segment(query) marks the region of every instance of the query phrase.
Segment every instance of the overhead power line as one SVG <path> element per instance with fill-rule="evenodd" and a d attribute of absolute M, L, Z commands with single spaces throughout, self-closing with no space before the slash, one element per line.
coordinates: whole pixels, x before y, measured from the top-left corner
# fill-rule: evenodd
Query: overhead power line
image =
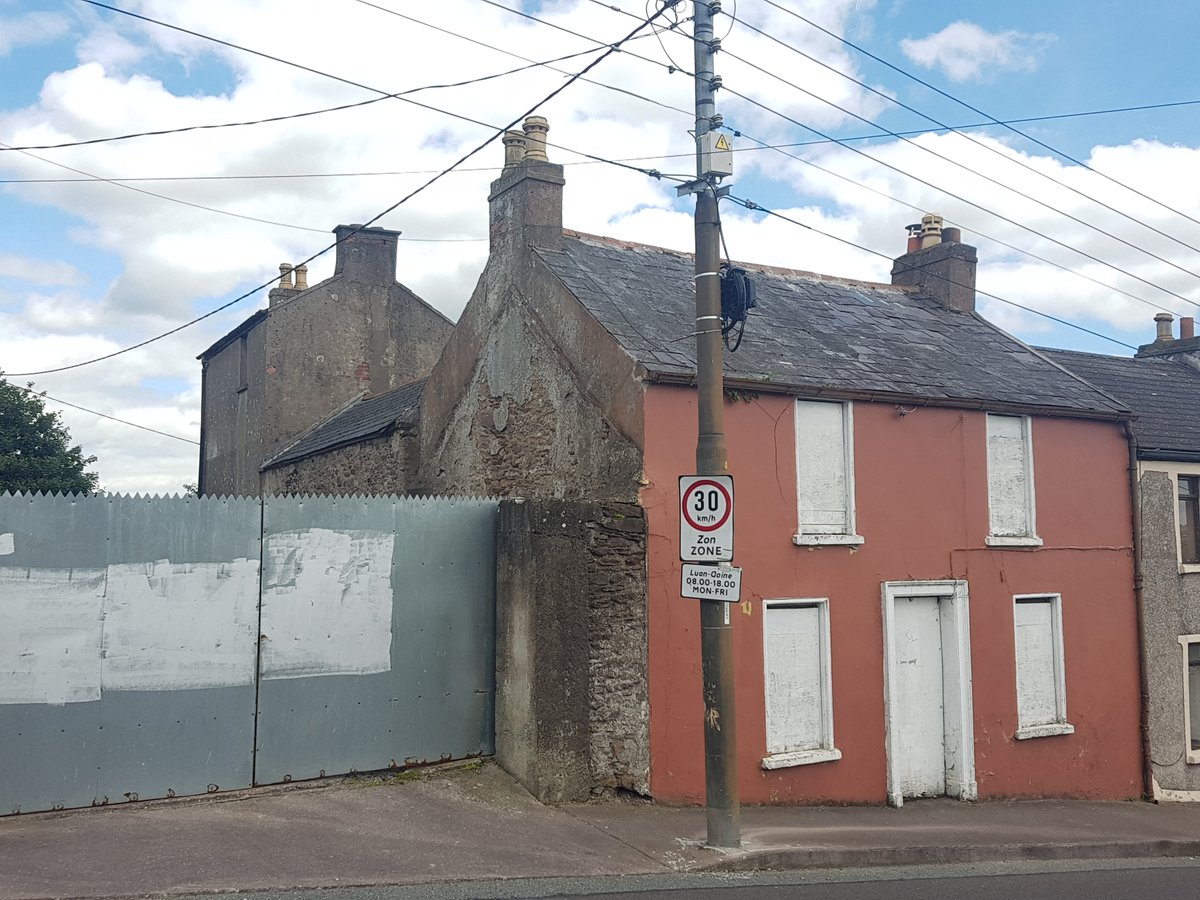
<path fill-rule="evenodd" d="M 324 230 L 262 218 L 213 207 L 143 189 L 133 185 L 111 180 L 62 163 L 47 159 L 25 150 L 20 150 L 21 153 L 41 162 L 86 176 L 87 180 L 102 183 L 106 183 L 147 196 L 182 205 L 199 210 L 228 216 L 240 219 L 273 226 L 318 233 L 325 233 Z M 0 143 L 0 149 L 14 149 L 5 144 Z"/>
<path fill-rule="evenodd" d="M 492 143 L 506 131 L 513 128 L 542 106 L 560 94 L 611 55 L 619 51 L 623 44 L 635 36 L 665 13 L 668 7 L 663 7 L 606 50 L 581 70 L 511 121 L 503 128 L 493 130 L 489 136 L 446 168 L 341 238 L 308 257 L 297 265 L 306 265 L 334 248 L 357 233 L 395 210 L 434 184 L 451 171 Z M 191 320 L 160 334 L 114 352 L 76 363 L 35 372 L 11 373 L 10 377 L 22 377 L 55 373 L 78 368 L 107 360 L 163 339 L 210 317 L 268 287 L 279 279 L 275 276 L 252 289 Z M 109 7 L 94 0 L 83 0 L 94 5 Z M 169 28 L 177 28 L 163 23 L 157 23 Z M 193 32 L 187 32 L 199 37 L 206 37 Z M 213 38 L 219 43 L 229 45 L 225 42 Z"/>
<path fill-rule="evenodd" d="M 1092 276 L 1015 245 L 966 223 L 945 219 L 945 224 L 963 228 L 991 242 L 1071 275 L 1081 278 L 1105 289 L 1122 295 L 1156 310 L 1160 310 L 1162 306 L 1130 292 L 1102 281 Z M 798 155 L 789 152 L 781 146 L 764 145 L 761 149 L 771 149 L 793 160 L 860 189 L 912 210 L 922 216 L 927 210 L 879 189 L 870 186 Z M 724 124 L 723 129 L 736 136 L 763 144 L 757 138 Z"/>
<path fill-rule="evenodd" d="M 299 173 L 227 174 L 221 175 L 115 176 L 104 179 L 94 176 L 75 178 L 0 178 L 0 184 L 88 183 L 98 181 L 130 183 L 148 182 L 220 181 L 401 176 L 432 174 L 436 169 L 420 170 Z M 1200 105 L 1200 99 L 1165 103 L 1121 107 L 1008 119 L 997 124 L 1021 124 Z M 768 150 L 792 149 L 833 144 L 877 140 L 884 135 L 874 134 L 847 136 L 836 140 L 820 138 L 812 140 L 777 144 L 756 141 L 760 146 L 733 148 L 733 153 L 753 153 Z M 998 123 L 985 121 L 959 124 L 953 126 L 917 129 L 896 132 L 905 137 L 991 127 Z M 619 158 L 625 162 L 643 162 L 656 160 L 694 158 L 694 150 L 686 153 Z M 565 166 L 591 165 L 602 164 L 603 160 L 578 160 L 560 163 Z M 456 173 L 492 171 L 494 167 L 461 167 Z M 381 102 L 391 97 L 378 97 L 352 106 Z M 757 140 L 740 130 L 739 135 Z M 146 134 L 174 133 L 169 130 Z M 331 107 L 328 111 L 347 107 Z M 548 142 L 549 147 L 559 146 Z M 30 149 L 14 147 L 8 149 Z"/>
<path fill-rule="evenodd" d="M 1200 303 L 1161 285 L 1126 270 L 1097 256 L 1034 228 L 911 173 L 900 167 L 887 162 L 860 149 L 846 144 L 819 130 L 731 88 L 724 87 L 727 92 L 744 100 L 756 107 L 779 117 L 793 124 L 840 144 L 848 150 L 890 170 L 1008 223 L 1083 257 L 1194 306 L 1200 307 Z"/>
<path fill-rule="evenodd" d="M 763 0 L 769 5 L 798 19 L 890 69 L 977 114 L 985 117 L 993 124 L 1001 126 L 1052 153 L 1099 176 L 1104 179 L 1196 224 L 1200 224 L 1200 220 L 1096 169 L 1068 154 L 1016 128 L 1009 122 L 1002 121 L 879 56 L 816 23 L 797 12 L 773 0 Z"/>
<path fill-rule="evenodd" d="M 1176 298 L 1190 305 L 1200 307 L 1200 303 L 1146 279 L 1125 270 L 1113 264 L 1039 231 L 972 201 L 917 176 L 897 166 L 887 163 L 882 160 L 848 144 L 846 139 L 836 138 L 801 122 L 769 106 L 730 88 L 726 85 L 724 89 L 728 92 L 745 100 L 755 106 L 809 131 L 819 137 L 821 141 L 808 143 L 835 143 L 879 165 L 890 169 L 907 178 L 911 179 L 932 189 L 965 203 L 990 215 L 994 216 L 1036 236 L 1062 247 L 1074 253 L 1151 287 Z M 770 72 L 731 53 L 723 47 L 723 52 L 748 65 L 820 101 L 879 130 L 881 134 L 870 136 L 877 138 L 885 135 L 904 139 L 904 135 L 898 132 L 891 131 L 856 114 L 818 96 L 779 76 L 775 73 Z M 1059 268 L 1067 268 L 1053 263 L 1034 253 L 993 238 L 997 243 L 1041 261 L 1046 262 Z M 918 147 L 944 159 L 948 162 L 965 169 L 973 174 L 979 175 L 981 174 L 955 161 L 927 149 L 917 143 Z M 632 13 L 604 3 L 600 0 L 591 0 L 589 1 L 626 16 L 637 17 Z M 799 161 L 840 178 L 844 178 L 844 176 L 837 175 L 829 170 L 791 154 L 785 154 Z M 1149 305 L 1154 305 L 1148 301 L 1116 288 L 1110 288 Z M 1095 279 L 1074 270 L 1065 269 L 1094 283 L 1103 284 Z M 1168 264 L 1179 268 L 1187 274 L 1197 275 L 1160 257 L 1154 257 Z M 520 13 L 525 17 L 558 28 L 553 23 L 549 23 L 528 14 Z M 481 0 L 487 3 L 505 8 L 493 0 Z M 728 129 L 738 136 L 744 132 Z M 791 145 L 794 146 L 804 146 L 804 142 Z M 906 206 L 912 206 L 902 201 L 896 200 Z M 751 140 L 757 140 L 748 135 L 744 135 Z M 855 184 L 859 184 L 851 179 L 845 179 Z M 763 142 L 757 141 L 765 146 L 769 146 Z M 880 193 L 870 188 L 865 189 Z M 926 131 L 914 132 L 920 134 Z M 906 134 L 913 134 L 913 131 Z M 881 196 L 889 196 L 885 194 Z"/>
<path fill-rule="evenodd" d="M 191 439 L 152 428 L 53 397 L 45 393 L 25 386 L 13 384 L 9 382 L 12 386 L 46 400 L 125 425 L 162 436 L 199 446 L 199 442 Z"/>
<path fill-rule="evenodd" d="M 451 83 L 425 85 L 352 103 L 288 114 L 248 120 L 176 127 L 58 143 L 20 146 L 0 145 L 0 152 L 60 149 L 94 145 L 147 137 L 169 135 L 204 130 L 215 130 L 287 121 L 364 107 L 387 100 L 431 90 L 462 87 L 510 76 L 533 68 L 547 67 L 554 63 L 568 60 L 598 52 L 599 47 L 574 53 L 496 73 Z"/>
<path fill-rule="evenodd" d="M 793 46 L 746 22 L 740 22 L 743 27 L 791 51 L 876 96 L 932 123 L 941 129 L 955 134 L 994 155 L 1127 220 L 1194 252 L 1200 252 L 1199 248 L 1161 229 L 1082 191 L 1020 159 L 970 135 L 958 131 L 940 120 Z M 879 129 L 888 136 L 892 136 L 932 154 L 988 181 L 1047 208 L 1073 221 L 1198 278 L 1200 275 L 1125 239 L 986 174 L 909 139 L 904 134 L 890 130 L 817 95 L 754 63 L 730 53 L 731 57 L 804 93 Z"/>
<path fill-rule="evenodd" d="M 763 206 L 753 201 L 730 194 L 724 198 L 749 210 L 763 213 L 851 247 L 863 252 L 892 261 L 889 255 L 817 228 Z M 965 284 L 935 273 L 935 276 L 954 286 L 974 289 L 976 293 L 1057 323 L 1133 350 L 1137 348 L 1120 340 L 1069 321 Z"/>

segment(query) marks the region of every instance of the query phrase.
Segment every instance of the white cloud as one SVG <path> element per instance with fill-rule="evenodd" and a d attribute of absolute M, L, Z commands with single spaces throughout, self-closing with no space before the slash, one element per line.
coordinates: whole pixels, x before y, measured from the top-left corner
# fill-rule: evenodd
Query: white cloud
<path fill-rule="evenodd" d="M 903 39 L 900 45 L 903 52 L 910 60 L 926 68 L 938 68 L 954 81 L 982 80 L 1000 71 L 1032 71 L 1037 68 L 1043 50 L 1056 39 L 1054 35 L 1045 33 L 1025 33 L 1014 30 L 991 32 L 969 21 L 956 21 L 937 32 L 920 39 Z"/>
<path fill-rule="evenodd" d="M 53 41 L 65 35 L 69 29 L 68 17 L 58 13 L 46 12 L 31 12 L 23 15 L 0 17 L 0 57 L 6 56 L 18 47 L 39 45 Z"/>
<path fill-rule="evenodd" d="M 86 277 L 78 268 L 67 262 L 59 260 L 44 260 L 12 255 L 0 254 L 0 277 L 7 277 L 39 285 L 64 286 L 78 286 L 86 283 Z"/>

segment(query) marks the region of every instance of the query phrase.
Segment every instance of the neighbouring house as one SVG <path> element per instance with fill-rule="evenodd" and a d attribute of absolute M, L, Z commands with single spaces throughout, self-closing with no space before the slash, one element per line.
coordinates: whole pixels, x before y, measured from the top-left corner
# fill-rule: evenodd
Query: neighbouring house
<path fill-rule="evenodd" d="M 736 564 L 744 569 L 743 603 L 734 613 L 741 797 L 753 803 L 900 802 L 907 796 L 1119 798 L 1142 794 L 1137 635 L 1124 405 L 990 324 L 974 311 L 975 251 L 928 216 L 921 244 L 898 259 L 889 285 L 744 264 L 756 279 L 758 304 L 739 352 L 725 355 L 725 425 L 736 492 Z M 628 585 L 624 655 L 589 658 L 592 667 L 623 666 L 631 681 L 644 672 L 647 706 L 631 687 L 621 699 L 628 709 L 647 709 L 647 724 L 608 738 L 623 745 L 649 738 L 647 791 L 664 802 L 701 802 L 704 794 L 698 610 L 680 595 L 677 477 L 693 471 L 696 422 L 692 260 L 688 254 L 566 231 L 562 226 L 563 169 L 546 160 L 544 119 L 506 137 L 506 165 L 490 192 L 492 255 L 423 392 L 417 486 L 422 491 L 613 500 L 641 504 L 648 524 L 644 598 Z M 505 709 L 505 678 L 498 679 L 498 708 Z"/>
<path fill-rule="evenodd" d="M 1135 487 L 1140 563 L 1140 594 L 1148 764 L 1153 794 L 1157 799 L 1200 801 L 1200 524 L 1200 340 L 1194 336 L 1194 318 L 1182 318 L 1180 339 L 1173 338 L 1172 315 L 1159 313 L 1157 340 L 1141 347 L 1134 358 L 1065 351 L 1044 351 L 1054 360 L 1131 407 L 1137 417 L 1131 425 L 1136 453 L 1137 479 Z"/>
<path fill-rule="evenodd" d="M 264 491 L 262 468 L 269 459 L 281 466 L 285 450 L 340 411 L 347 410 L 360 429 L 358 437 L 378 437 L 388 426 L 370 425 L 381 410 L 397 405 L 397 417 L 389 432 L 399 429 L 408 395 L 364 403 L 367 413 L 353 409 L 361 399 L 383 396 L 426 376 L 453 328 L 452 323 L 395 279 L 398 232 L 350 225 L 334 229 L 337 240 L 334 275 L 308 288 L 306 267 L 282 264 L 279 286 L 269 292 L 269 306 L 256 312 L 202 353 L 202 412 L 199 489 L 203 495 L 258 495 Z M 337 467 L 303 465 L 304 453 L 291 453 L 284 473 L 272 473 L 268 490 L 332 491 L 341 490 Z M 380 493 L 395 491 L 396 475 L 386 471 L 378 484 L 359 475 L 360 491 Z M 324 448 L 342 446 L 335 437 Z"/>
<path fill-rule="evenodd" d="M 1142 794 L 1139 671 L 1125 404 L 991 325 L 974 311 L 976 251 L 931 215 L 885 285 L 740 262 L 756 280 L 758 303 L 739 352 L 725 355 L 725 428 L 736 497 L 736 565 L 743 567 L 742 604 L 733 608 L 740 792 L 745 803 L 900 803 L 914 796 L 1127 798 Z M 696 432 L 693 261 L 688 254 L 563 229 L 563 169 L 546 158 L 546 120 L 534 116 L 505 137 L 505 166 L 490 190 L 490 259 L 437 361 L 397 394 L 395 419 L 346 392 L 305 436 L 264 455 L 267 479 L 335 468 L 344 490 L 368 491 L 392 451 L 413 492 L 530 498 L 501 508 L 498 544 L 497 758 L 543 799 L 580 799 L 590 787 L 618 786 L 674 803 L 703 803 L 705 789 L 698 602 L 680 597 L 678 476 L 693 472 Z M 419 414 L 399 398 L 420 391 Z"/>

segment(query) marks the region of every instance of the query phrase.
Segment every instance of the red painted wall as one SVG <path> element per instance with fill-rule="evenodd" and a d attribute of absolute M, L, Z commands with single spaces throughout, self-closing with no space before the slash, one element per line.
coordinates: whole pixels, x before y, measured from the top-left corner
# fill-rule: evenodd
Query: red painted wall
<path fill-rule="evenodd" d="M 969 593 L 977 783 L 980 797 L 1054 797 L 1125 798 L 1140 795 L 1139 688 L 1126 444 L 1120 425 L 1035 417 L 1033 427 L 1037 530 L 1045 545 L 1038 549 L 987 549 L 986 415 L 980 411 L 919 408 L 901 417 L 893 404 L 855 402 L 853 411 L 857 530 L 866 539 L 862 547 L 797 547 L 793 401 L 768 394 L 725 404 L 730 470 L 735 479 L 736 565 L 743 567 L 743 608 L 734 608 L 739 773 L 743 803 L 883 803 L 887 798 L 881 581 L 966 579 Z M 704 783 L 698 601 L 679 598 L 677 476 L 694 472 L 695 394 L 690 389 L 650 386 L 645 400 L 645 487 L 642 497 L 649 521 L 651 788 L 662 802 L 703 803 Z M 766 772 L 759 766 L 766 753 L 762 630 L 762 599 L 829 597 L 835 744 L 843 759 Z M 1017 741 L 1013 594 L 1062 594 L 1067 714 L 1076 734 Z"/>

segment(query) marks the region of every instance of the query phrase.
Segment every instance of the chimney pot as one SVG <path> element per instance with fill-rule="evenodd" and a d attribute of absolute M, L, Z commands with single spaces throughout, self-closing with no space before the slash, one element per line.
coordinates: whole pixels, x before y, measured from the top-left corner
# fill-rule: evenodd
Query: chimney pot
<path fill-rule="evenodd" d="M 305 290 L 308 288 L 307 281 L 307 272 L 308 270 L 306 265 L 301 264 L 295 268 L 295 288 L 298 290 Z"/>
<path fill-rule="evenodd" d="M 941 237 L 942 243 L 961 243 L 961 229 L 954 227 L 947 227 L 942 229 Z"/>
<path fill-rule="evenodd" d="M 280 282 L 279 287 L 285 289 L 292 289 L 292 276 L 293 266 L 288 263 L 283 263 L 279 265 L 280 277 Z"/>
<path fill-rule="evenodd" d="M 1181 317 L 1180 322 L 1180 340 L 1191 339 L 1195 337 L 1195 317 Z"/>
<path fill-rule="evenodd" d="M 918 251 L 921 245 L 920 237 L 921 223 L 915 223 L 905 226 L 907 233 L 907 246 L 906 253 L 912 253 Z"/>
<path fill-rule="evenodd" d="M 546 151 L 546 135 L 549 129 L 547 120 L 540 116 L 528 116 L 522 126 L 528 141 L 525 153 L 525 159 L 545 162 L 549 160 Z"/>
<path fill-rule="evenodd" d="M 942 242 L 942 235 L 943 217 L 935 214 L 927 214 L 922 217 L 921 228 L 921 249 L 925 249 L 936 245 Z"/>
<path fill-rule="evenodd" d="M 1172 324 L 1175 318 L 1172 314 L 1165 312 L 1160 312 L 1153 317 L 1156 324 L 1156 342 L 1168 342 L 1173 340 L 1173 331 Z"/>
<path fill-rule="evenodd" d="M 505 131 L 502 139 L 505 152 L 504 169 L 522 162 L 526 155 L 527 139 L 524 131 Z"/>

